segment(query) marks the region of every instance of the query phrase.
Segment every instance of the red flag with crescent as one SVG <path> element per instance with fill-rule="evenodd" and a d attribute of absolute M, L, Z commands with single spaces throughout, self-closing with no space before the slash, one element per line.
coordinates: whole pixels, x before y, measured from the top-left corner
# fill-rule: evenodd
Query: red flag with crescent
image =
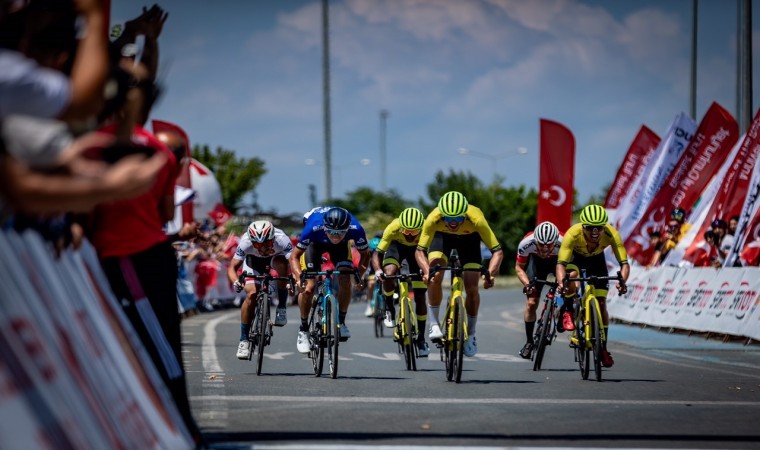
<path fill-rule="evenodd" d="M 538 200 L 537 223 L 548 221 L 552 222 L 562 231 L 566 230 L 571 226 L 574 183 L 574 168 L 575 140 L 571 131 L 560 123 L 545 119 L 540 119 L 540 152 L 539 195 Z"/>

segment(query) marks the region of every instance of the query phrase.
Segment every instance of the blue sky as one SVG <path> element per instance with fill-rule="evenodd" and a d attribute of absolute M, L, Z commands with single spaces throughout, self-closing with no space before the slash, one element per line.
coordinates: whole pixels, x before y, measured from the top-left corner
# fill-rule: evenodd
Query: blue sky
<path fill-rule="evenodd" d="M 538 188 L 538 119 L 545 118 L 562 123 L 576 136 L 576 187 L 583 202 L 610 183 L 630 143 L 643 124 L 662 136 L 677 113 L 689 110 L 691 0 L 586 1 L 572 0 L 342 0 L 330 2 L 333 196 L 339 196 L 362 185 L 380 190 L 380 110 L 388 110 L 386 145 L 387 151 L 385 184 L 413 202 L 426 195 L 425 188 L 437 171 L 467 170 L 488 182 L 497 174 L 504 177 L 504 185 Z M 259 204 L 266 210 L 300 213 L 310 208 L 308 184 L 316 185 L 319 199 L 324 197 L 322 93 L 321 1 L 168 0 L 159 4 L 170 13 L 160 40 L 162 76 L 167 88 L 151 117 L 179 123 L 188 133 L 192 143 L 235 150 L 239 155 L 264 159 L 268 171 L 257 190 Z M 733 112 L 736 108 L 736 1 L 699 0 L 699 29 L 697 120 L 714 100 Z M 139 14 L 140 2 L 112 0 L 112 22 L 122 22 Z M 760 7 L 753 8 L 753 58 L 758 60 Z M 495 158 L 457 153 L 463 147 Z M 759 88 L 754 88 L 753 113 L 758 107 Z M 303 163 L 310 158 L 319 161 L 316 166 Z M 518 155 L 517 148 L 526 148 L 528 154 Z"/>

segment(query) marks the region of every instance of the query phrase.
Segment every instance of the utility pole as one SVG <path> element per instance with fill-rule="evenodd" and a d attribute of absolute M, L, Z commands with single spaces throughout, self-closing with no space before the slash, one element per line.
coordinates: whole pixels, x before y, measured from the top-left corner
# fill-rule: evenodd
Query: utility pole
<path fill-rule="evenodd" d="M 323 112 L 324 134 L 324 185 L 325 201 L 329 201 L 332 197 L 332 180 L 331 147 L 331 126 L 330 87 L 329 39 L 329 0 L 322 0 L 322 31 L 323 59 L 322 63 L 323 69 Z"/>
<path fill-rule="evenodd" d="M 740 132 L 747 131 L 753 116 L 752 99 L 752 35 L 751 0 L 738 0 L 738 5 L 737 56 L 738 60 L 737 93 L 737 119 L 739 126 Z"/>
<path fill-rule="evenodd" d="M 692 0 L 692 31 L 691 58 L 690 81 L 690 88 L 689 111 L 691 118 L 697 121 L 696 111 L 697 81 L 697 44 L 698 4 L 697 0 Z"/>
<path fill-rule="evenodd" d="M 384 193 L 387 189 L 386 180 L 386 140 L 387 124 L 386 124 L 389 113 L 387 110 L 384 109 L 380 111 L 380 162 L 381 184 L 381 189 Z"/>

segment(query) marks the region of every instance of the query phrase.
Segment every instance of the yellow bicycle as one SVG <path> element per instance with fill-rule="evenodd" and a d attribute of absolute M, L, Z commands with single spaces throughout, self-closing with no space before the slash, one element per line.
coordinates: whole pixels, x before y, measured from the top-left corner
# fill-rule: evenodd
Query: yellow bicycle
<path fill-rule="evenodd" d="M 575 361 L 578 362 L 582 377 L 585 381 L 589 378 L 591 360 L 593 360 L 596 381 L 602 381 L 602 370 L 601 355 L 603 344 L 606 340 L 603 324 L 603 319 L 599 303 L 595 293 L 594 282 L 599 281 L 617 280 L 624 287 L 624 280 L 620 271 L 613 277 L 587 276 L 585 270 L 581 270 L 581 277 L 566 277 L 564 281 L 565 286 L 568 282 L 580 282 L 580 290 L 583 294 L 581 300 L 575 303 L 575 333 L 570 337 L 571 345 L 574 349 Z"/>
<path fill-rule="evenodd" d="M 442 326 L 443 337 L 436 344 L 441 351 L 441 359 L 445 365 L 447 380 L 460 383 L 462 374 L 464 350 L 464 343 L 468 339 L 467 326 L 467 316 L 463 294 L 463 273 L 469 271 L 476 271 L 490 278 L 490 274 L 486 268 L 462 268 L 456 253 L 452 252 L 448 267 L 442 267 L 438 265 L 430 269 L 429 278 L 433 277 L 437 272 L 450 271 L 451 275 L 451 289 L 447 304 L 444 322 Z"/>
<path fill-rule="evenodd" d="M 399 352 L 403 353 L 406 369 L 416 371 L 416 360 L 418 356 L 418 351 L 416 343 L 420 332 L 417 328 L 417 318 L 415 312 L 414 300 L 409 295 L 413 275 L 409 274 L 398 274 L 393 276 L 384 275 L 382 279 L 393 280 L 398 280 L 397 288 L 399 292 L 399 312 L 396 325 L 394 332 L 394 339 L 396 339 L 399 347 Z"/>

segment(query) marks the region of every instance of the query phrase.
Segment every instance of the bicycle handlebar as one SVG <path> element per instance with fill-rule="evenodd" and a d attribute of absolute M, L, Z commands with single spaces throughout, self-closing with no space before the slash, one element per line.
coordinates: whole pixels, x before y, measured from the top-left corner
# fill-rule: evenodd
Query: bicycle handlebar
<path fill-rule="evenodd" d="M 491 277 L 490 273 L 487 268 L 483 267 L 477 268 L 467 268 L 453 267 L 449 266 L 443 267 L 439 265 L 433 266 L 435 267 L 430 268 L 428 277 L 429 279 L 435 276 L 438 272 L 449 271 L 475 272 L 479 272 L 480 274 L 485 276 L 487 281 L 489 282 L 491 281 Z"/>
<path fill-rule="evenodd" d="M 382 279 L 385 280 L 392 280 L 409 281 L 412 279 L 419 279 L 421 278 L 421 274 L 417 273 L 411 273 L 407 274 L 387 275 L 382 275 Z"/>
<path fill-rule="evenodd" d="M 529 286 L 533 286 L 538 283 L 542 283 L 552 288 L 556 289 L 558 287 L 559 283 L 555 281 L 554 282 L 546 280 L 539 279 L 535 277 L 531 280 Z"/>
<path fill-rule="evenodd" d="M 568 282 L 577 281 L 588 282 L 592 283 L 596 281 L 611 281 L 615 280 L 619 282 L 622 288 L 626 289 L 626 284 L 621 272 L 619 270 L 616 276 L 602 276 L 588 275 L 584 277 L 570 277 L 566 276 L 563 280 L 563 284 L 566 284 Z"/>
<path fill-rule="evenodd" d="M 274 276 L 269 273 L 255 275 L 257 274 L 246 272 L 242 272 L 238 278 L 238 283 L 243 286 L 246 278 L 252 278 L 258 281 L 263 281 L 267 284 L 272 281 L 287 281 L 291 286 L 295 287 L 295 280 L 291 274 L 287 276 Z M 243 288 L 241 287 L 239 291 L 237 287 L 235 288 L 238 293 Z"/>
<path fill-rule="evenodd" d="M 353 273 L 356 283 L 361 283 L 361 278 L 357 269 L 354 268 L 352 271 L 341 271 L 336 269 L 327 271 L 302 271 L 300 279 L 300 285 L 302 289 L 305 284 L 305 279 L 315 279 L 320 276 L 328 276 L 344 274 L 348 274 Z"/>

